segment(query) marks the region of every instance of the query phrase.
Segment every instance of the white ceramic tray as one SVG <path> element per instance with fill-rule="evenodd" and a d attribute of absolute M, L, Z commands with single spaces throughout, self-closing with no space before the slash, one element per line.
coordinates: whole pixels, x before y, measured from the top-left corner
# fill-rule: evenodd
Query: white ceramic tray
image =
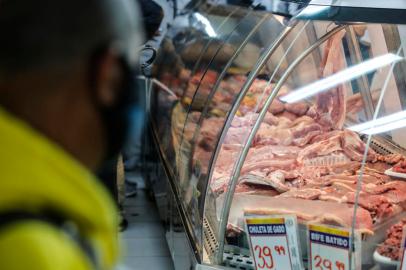
<path fill-rule="evenodd" d="M 394 172 L 392 169 L 394 168 L 391 168 L 385 171 L 385 173 L 386 175 L 398 178 L 401 178 L 406 179 L 406 173 L 402 173 Z"/>
<path fill-rule="evenodd" d="M 378 253 L 379 252 L 375 250 L 374 254 L 373 255 L 374 261 L 379 264 L 381 270 L 396 270 L 399 264 L 399 261 L 395 261 L 390 258 L 389 258 Z"/>

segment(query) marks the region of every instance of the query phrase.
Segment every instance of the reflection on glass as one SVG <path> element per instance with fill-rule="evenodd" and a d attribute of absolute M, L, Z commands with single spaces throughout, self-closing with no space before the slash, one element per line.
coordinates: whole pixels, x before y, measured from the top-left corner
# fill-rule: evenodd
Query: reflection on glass
<path fill-rule="evenodd" d="M 358 77 L 373 71 L 382 67 L 399 61 L 403 59 L 402 57 L 392 54 L 386 54 L 366 61 L 345 69 L 332 75 L 328 77 L 315 82 L 296 90 L 289 94 L 280 98 L 280 100 L 289 103 L 293 103 L 312 96 L 316 94 L 321 92 L 326 91 L 340 84 Z"/>

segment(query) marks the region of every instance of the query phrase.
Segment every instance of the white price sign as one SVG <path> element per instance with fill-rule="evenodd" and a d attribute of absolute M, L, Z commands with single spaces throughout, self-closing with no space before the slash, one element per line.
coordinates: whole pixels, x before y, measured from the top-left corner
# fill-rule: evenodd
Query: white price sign
<path fill-rule="evenodd" d="M 308 225 L 309 249 L 309 254 L 310 270 L 350 270 L 350 230 L 342 229 L 323 225 Z"/>
<path fill-rule="evenodd" d="M 247 233 L 248 233 L 251 251 L 255 261 L 256 269 L 289 270 L 301 270 L 302 268 L 301 258 L 298 247 L 297 228 L 297 224 L 296 217 L 292 216 L 272 216 L 270 217 L 247 217 L 245 220 Z"/>

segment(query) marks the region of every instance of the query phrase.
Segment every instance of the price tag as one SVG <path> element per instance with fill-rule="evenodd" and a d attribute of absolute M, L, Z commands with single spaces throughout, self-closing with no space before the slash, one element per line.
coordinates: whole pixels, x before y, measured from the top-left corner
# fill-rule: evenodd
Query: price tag
<path fill-rule="evenodd" d="M 315 225 L 313 224 L 308 226 L 309 248 L 309 254 L 310 270 L 350 270 L 350 231 L 346 229 L 341 229 L 323 225 Z M 353 253 L 356 257 L 358 254 Z"/>
<path fill-rule="evenodd" d="M 401 261 L 399 269 L 402 270 L 406 270 L 406 226 L 404 226 L 403 229 L 403 236 L 401 244 L 402 253 L 401 257 Z"/>
<path fill-rule="evenodd" d="M 295 216 L 275 216 L 265 217 L 245 217 L 246 228 L 249 238 L 251 252 L 254 258 L 256 269 L 289 270 L 303 270 L 301 258 L 298 246 L 297 227 L 297 221 Z"/>

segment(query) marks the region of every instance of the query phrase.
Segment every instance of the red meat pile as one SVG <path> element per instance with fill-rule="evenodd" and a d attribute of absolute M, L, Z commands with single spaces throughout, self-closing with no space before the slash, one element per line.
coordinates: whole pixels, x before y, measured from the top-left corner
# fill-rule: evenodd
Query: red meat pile
<path fill-rule="evenodd" d="M 394 225 L 388 230 L 386 239 L 382 244 L 382 245 L 378 247 L 378 252 L 382 255 L 390 258 L 393 260 L 399 260 L 401 254 L 400 249 L 402 238 L 403 232 L 403 228 L 406 224 L 406 218 L 404 218 L 398 223 Z"/>

